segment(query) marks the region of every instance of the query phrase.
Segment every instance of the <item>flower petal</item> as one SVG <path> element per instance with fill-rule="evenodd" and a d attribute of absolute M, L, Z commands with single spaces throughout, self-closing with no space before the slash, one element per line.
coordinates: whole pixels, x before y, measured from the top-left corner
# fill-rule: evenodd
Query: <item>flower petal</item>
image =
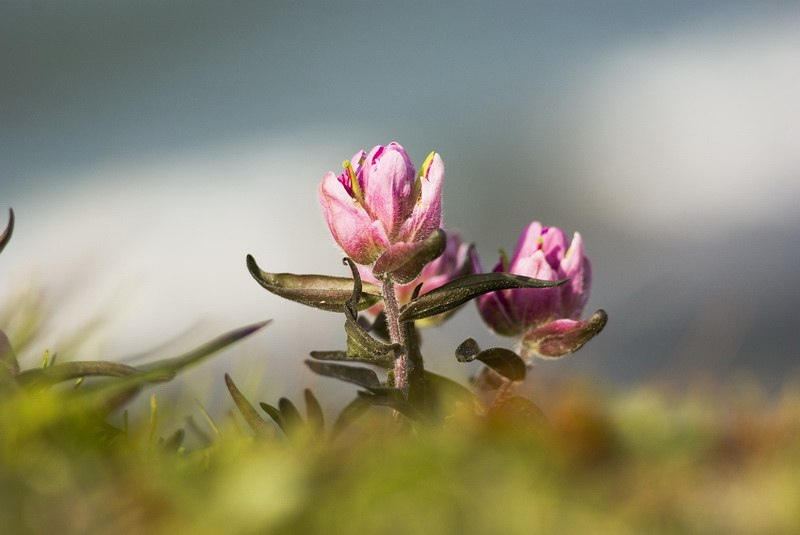
<path fill-rule="evenodd" d="M 361 264 L 371 264 L 381 252 L 381 248 L 373 239 L 370 229 L 372 222 L 365 210 L 351 197 L 333 172 L 327 172 L 319 185 L 319 197 L 324 216 L 333 237 L 346 254 L 355 262 Z"/>
<path fill-rule="evenodd" d="M 384 224 L 388 237 L 393 241 L 403 222 L 410 216 L 415 204 L 414 192 L 415 170 L 413 164 L 402 146 L 392 141 L 387 147 L 380 146 L 374 147 L 367 156 L 362 169 L 362 178 L 364 194 L 365 207 L 373 219 L 379 220 Z"/>
<path fill-rule="evenodd" d="M 438 153 L 434 153 L 431 161 L 425 173 L 420 178 L 420 193 L 419 198 L 415 203 L 410 218 L 404 224 L 399 236 L 405 241 L 418 241 L 426 238 L 442 225 L 442 204 L 441 197 L 445 168 L 442 160 Z"/>

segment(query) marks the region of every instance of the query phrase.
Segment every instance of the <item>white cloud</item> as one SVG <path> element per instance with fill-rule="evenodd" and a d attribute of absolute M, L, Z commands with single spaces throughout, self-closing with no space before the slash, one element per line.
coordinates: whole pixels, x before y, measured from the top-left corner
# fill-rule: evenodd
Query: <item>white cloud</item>
<path fill-rule="evenodd" d="M 752 224 L 781 222 L 796 215 L 800 185 L 800 16 L 789 16 L 779 20 L 747 21 L 705 20 L 671 33 L 665 39 L 631 42 L 609 53 L 586 82 L 575 133 L 573 154 L 579 155 L 576 172 L 587 181 L 596 181 L 604 213 L 623 225 L 634 225 L 646 232 L 682 233 L 702 229 L 703 233 L 735 229 Z"/>

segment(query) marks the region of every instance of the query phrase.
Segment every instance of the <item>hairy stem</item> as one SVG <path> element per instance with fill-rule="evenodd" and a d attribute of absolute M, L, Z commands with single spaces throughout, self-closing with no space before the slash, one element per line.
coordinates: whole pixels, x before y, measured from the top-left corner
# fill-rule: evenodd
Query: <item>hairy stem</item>
<path fill-rule="evenodd" d="M 395 293 L 394 283 L 389 276 L 383 282 L 383 291 L 384 309 L 391 342 L 398 344 L 401 348 L 395 353 L 394 370 L 394 386 L 399 389 L 407 396 L 408 392 L 408 381 L 410 370 L 408 354 L 408 349 L 405 330 L 401 324 L 399 316 L 399 307 Z"/>

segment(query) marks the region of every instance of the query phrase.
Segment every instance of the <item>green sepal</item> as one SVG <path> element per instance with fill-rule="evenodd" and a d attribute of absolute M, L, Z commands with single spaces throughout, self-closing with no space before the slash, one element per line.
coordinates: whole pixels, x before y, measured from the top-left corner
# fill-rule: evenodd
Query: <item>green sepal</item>
<path fill-rule="evenodd" d="M 239 411 L 248 425 L 257 436 L 268 436 L 272 435 L 272 430 L 264 419 L 260 416 L 252 405 L 241 392 L 228 374 L 224 374 L 224 378 L 226 386 L 233 400 Z"/>
<path fill-rule="evenodd" d="M 357 385 L 364 388 L 371 390 L 384 388 L 381 383 L 376 373 L 372 370 L 367 368 L 350 366 L 327 362 L 322 362 L 311 360 L 306 360 L 305 363 L 312 371 L 320 375 L 334 378 Z"/>
<path fill-rule="evenodd" d="M 353 293 L 353 279 L 342 277 L 337 277 L 322 275 L 300 275 L 288 273 L 268 273 L 261 270 L 252 256 L 248 255 L 246 261 L 249 272 L 260 285 L 275 295 L 312 307 L 334 312 L 341 312 Z M 363 310 L 377 303 L 382 299 L 379 287 L 370 283 L 363 283 L 363 289 L 357 306 L 358 310 Z"/>
<path fill-rule="evenodd" d="M 455 279 L 448 283 L 418 297 L 401 308 L 400 321 L 412 321 L 434 316 L 453 309 L 480 295 L 498 290 L 522 288 L 549 288 L 565 284 L 569 279 L 554 281 L 542 280 L 513 274 L 496 272 L 466 276 Z"/>
<path fill-rule="evenodd" d="M 393 245 L 377 259 L 372 269 L 374 275 L 380 280 L 389 275 L 392 280 L 400 284 L 408 284 L 417 278 L 425 266 L 438 257 L 445 251 L 447 239 L 446 233 L 441 229 L 437 229 L 427 238 L 419 242 L 409 243 L 398 243 Z"/>

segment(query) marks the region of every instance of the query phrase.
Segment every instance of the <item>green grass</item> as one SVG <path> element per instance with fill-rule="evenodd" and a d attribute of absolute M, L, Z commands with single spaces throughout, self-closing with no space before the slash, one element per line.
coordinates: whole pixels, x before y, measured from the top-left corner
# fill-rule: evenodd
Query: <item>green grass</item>
<path fill-rule="evenodd" d="M 403 427 L 388 409 L 372 409 L 335 438 L 295 432 L 289 441 L 276 427 L 257 440 L 239 415 L 209 426 L 198 408 L 198 432 L 186 431 L 198 446 L 185 450 L 172 435 L 180 424 L 156 419 L 131 422 L 127 431 L 110 426 L 94 407 L 64 388 L 6 393 L 0 403 L 0 525 L 3 533 L 681 533 L 787 533 L 800 531 L 800 396 L 792 388 L 776 399 L 765 400 L 739 389 L 676 396 L 645 387 L 617 393 L 601 393 L 578 382 L 532 391 L 545 408 L 546 424 L 521 412 L 482 418 L 462 406 L 452 406 L 451 416 L 435 426 Z M 148 398 L 140 395 L 133 404 L 148 404 Z"/>

